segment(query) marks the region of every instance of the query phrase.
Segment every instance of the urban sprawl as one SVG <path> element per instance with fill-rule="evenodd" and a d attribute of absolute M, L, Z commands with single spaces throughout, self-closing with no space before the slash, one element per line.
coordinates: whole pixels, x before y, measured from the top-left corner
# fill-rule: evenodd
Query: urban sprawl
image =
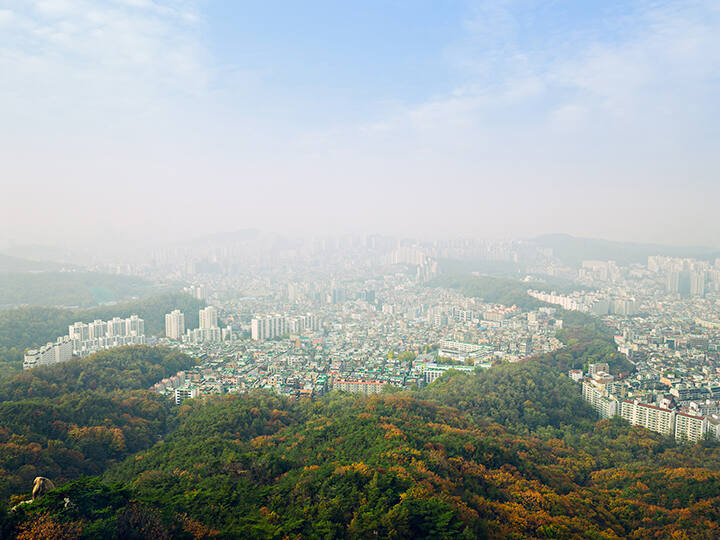
<path fill-rule="evenodd" d="M 73 324 L 66 335 L 25 356 L 24 369 L 86 356 L 101 349 L 132 344 L 156 344 L 178 349 L 198 358 L 198 366 L 158 382 L 151 389 L 178 402 L 199 396 L 267 389 L 288 396 L 313 398 L 332 390 L 373 394 L 387 387 L 419 387 L 430 384 L 448 370 L 490 369 L 500 363 L 525 361 L 535 354 L 553 351 L 562 346 L 555 334 L 562 326 L 559 310 L 581 311 L 599 317 L 614 331 L 617 347 L 636 368 L 633 373 L 611 375 L 608 364 L 591 364 L 568 372 L 584 398 L 603 419 L 615 416 L 679 440 L 694 441 L 706 436 L 720 437 L 720 262 L 653 256 L 644 264 L 620 265 L 613 261 L 583 261 L 579 271 L 563 266 L 546 251 L 534 253 L 532 272 L 525 277 L 528 295 L 547 306 L 529 310 L 464 296 L 457 290 L 434 284 L 440 258 L 480 253 L 488 260 L 515 261 L 527 255 L 527 247 L 510 243 L 493 245 L 451 244 L 442 246 L 384 245 L 381 237 L 361 247 L 351 245 L 349 251 L 364 252 L 348 257 L 324 245 L 307 254 L 301 270 L 276 257 L 250 261 L 267 269 L 272 262 L 283 269 L 274 272 L 226 271 L 234 253 L 213 253 L 200 260 L 189 261 L 187 255 L 173 251 L 156 258 L 155 267 L 124 268 L 126 273 L 152 274 L 192 281 L 185 291 L 209 304 L 199 312 L 199 328 L 186 328 L 184 313 L 177 309 L 165 315 L 165 336 L 145 337 L 143 320 L 137 317 Z M 577 284 L 575 292 L 563 294 L 546 290 L 539 275 L 556 276 Z"/>

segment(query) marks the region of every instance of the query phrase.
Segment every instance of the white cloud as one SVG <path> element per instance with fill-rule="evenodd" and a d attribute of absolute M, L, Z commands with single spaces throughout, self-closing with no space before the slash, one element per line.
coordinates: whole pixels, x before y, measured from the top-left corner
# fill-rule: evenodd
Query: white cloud
<path fill-rule="evenodd" d="M 126 111 L 135 107 L 152 107 L 166 100 L 168 95 L 192 96 L 205 91 L 209 78 L 207 55 L 197 35 L 198 18 L 193 2 L 155 2 L 148 0 L 126 0 L 111 2 L 99 2 L 87 0 L 22 0 L 8 3 L 8 15 L 0 15 L 0 22 L 12 16 L 13 24 L 4 33 L 0 48 L 0 96 L 5 109 L 32 115 L 33 111 L 54 112 L 63 106 L 80 114 L 86 109 Z"/>
<path fill-rule="evenodd" d="M 14 13 L 10 10 L 6 9 L 0 9 L 0 25 L 5 25 L 9 24 L 13 21 L 14 17 Z"/>
<path fill-rule="evenodd" d="M 713 2 L 649 3 L 636 17 L 630 29 L 614 41 L 603 41 L 592 34 L 588 37 L 574 36 L 572 42 L 561 47 L 555 39 L 547 39 L 547 49 L 537 48 L 523 49 L 516 3 L 508 2 L 483 3 L 472 20 L 466 24 L 470 34 L 451 50 L 466 75 L 467 82 L 446 95 L 398 110 L 392 119 L 377 122 L 385 131 L 415 129 L 427 131 L 448 126 L 473 127 L 478 130 L 503 131 L 502 124 L 518 126 L 525 130 L 543 129 L 562 124 L 564 131 L 572 125 L 582 128 L 625 129 L 629 124 L 640 130 L 652 123 L 652 132 L 666 119 L 666 112 L 687 110 L 687 100 L 702 100 L 701 107 L 707 108 L 714 95 L 720 95 L 720 22 L 718 4 Z"/>

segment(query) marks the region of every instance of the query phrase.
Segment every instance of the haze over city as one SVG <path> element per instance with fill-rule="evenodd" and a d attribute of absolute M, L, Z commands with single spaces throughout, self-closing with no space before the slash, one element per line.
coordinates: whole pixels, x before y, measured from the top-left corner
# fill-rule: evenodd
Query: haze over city
<path fill-rule="evenodd" d="M 720 224 L 713 207 L 720 198 L 720 107 L 720 9 L 715 1 L 501 2 L 314 2 L 126 1 L 8 0 L 0 2 L 0 161 L 2 165 L 0 248 L 29 243 L 70 245 L 74 242 L 109 239 L 134 245 L 177 241 L 194 236 L 253 227 L 284 234 L 373 233 L 496 238 L 527 237 L 554 232 L 619 240 L 717 246 Z"/>
<path fill-rule="evenodd" d="M 720 2 L 716 0 L 368 0 L 364 1 L 110 0 L 0 0 L 0 539 L 458 539 L 555 538 L 717 540 L 720 536 L 720 103 Z"/>

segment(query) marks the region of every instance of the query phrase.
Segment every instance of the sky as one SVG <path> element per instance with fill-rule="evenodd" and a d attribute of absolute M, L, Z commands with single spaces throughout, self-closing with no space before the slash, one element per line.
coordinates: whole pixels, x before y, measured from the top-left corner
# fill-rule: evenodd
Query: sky
<path fill-rule="evenodd" d="M 510 238 L 557 232 L 608 239 L 720 246 L 720 4 L 716 0 L 583 2 L 551 0 L 446 1 L 398 0 L 351 2 L 324 1 L 118 0 L 0 0 L 0 246 L 30 243 L 73 245 L 103 242 L 159 243 L 250 227 L 288 234 L 384 233 L 436 237 Z"/>

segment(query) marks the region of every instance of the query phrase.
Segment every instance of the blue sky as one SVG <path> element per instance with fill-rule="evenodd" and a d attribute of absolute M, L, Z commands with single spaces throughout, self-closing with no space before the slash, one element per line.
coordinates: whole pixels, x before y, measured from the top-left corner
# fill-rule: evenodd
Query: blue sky
<path fill-rule="evenodd" d="M 162 240 L 251 226 L 291 232 L 386 232 L 495 237 L 524 236 L 552 232 L 633 240 L 718 244 L 720 223 L 713 209 L 720 197 L 720 5 L 715 1 L 503 1 L 227 2 L 216 0 L 0 0 L 0 165 L 7 196 L 0 199 L 0 243 L 87 238 L 143 238 L 149 229 Z"/>

